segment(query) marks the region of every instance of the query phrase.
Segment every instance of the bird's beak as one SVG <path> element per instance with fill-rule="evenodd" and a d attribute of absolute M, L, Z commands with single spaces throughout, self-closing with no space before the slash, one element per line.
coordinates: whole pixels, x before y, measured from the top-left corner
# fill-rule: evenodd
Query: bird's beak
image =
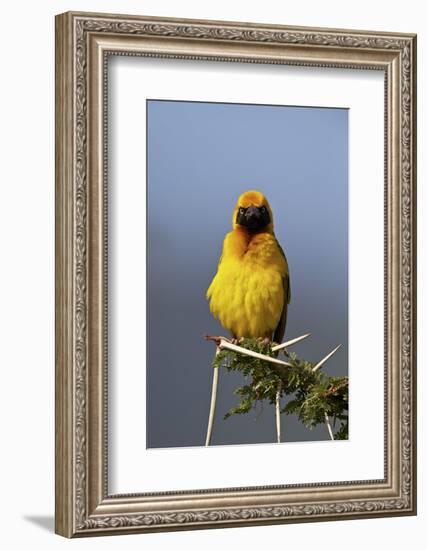
<path fill-rule="evenodd" d="M 244 216 L 245 220 L 244 225 L 250 231 L 257 231 L 261 229 L 265 225 L 265 221 L 259 208 L 254 206 L 249 206 L 246 211 Z"/>
<path fill-rule="evenodd" d="M 256 232 L 261 230 L 267 226 L 270 222 L 270 217 L 268 211 L 264 208 L 251 205 L 242 212 L 239 211 L 236 219 L 236 223 L 244 227 L 251 232 Z"/>
<path fill-rule="evenodd" d="M 253 225 L 257 225 L 261 217 L 261 214 L 259 208 L 254 206 L 249 206 L 245 212 L 245 216 L 248 226 Z"/>

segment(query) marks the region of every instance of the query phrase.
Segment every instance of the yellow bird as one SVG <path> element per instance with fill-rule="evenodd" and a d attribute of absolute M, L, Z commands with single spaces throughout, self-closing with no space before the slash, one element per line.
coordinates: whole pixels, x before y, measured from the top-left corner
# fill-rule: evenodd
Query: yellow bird
<path fill-rule="evenodd" d="M 268 339 L 278 343 L 282 341 L 285 331 L 288 305 L 290 301 L 290 282 L 288 264 L 284 253 L 274 234 L 272 210 L 265 196 L 259 191 L 252 190 L 243 193 L 239 198 L 233 213 L 232 230 L 225 237 L 216 275 L 207 291 L 206 296 L 210 303 L 210 311 L 220 322 L 224 328 L 230 331 L 234 338 L 248 337 Z"/>

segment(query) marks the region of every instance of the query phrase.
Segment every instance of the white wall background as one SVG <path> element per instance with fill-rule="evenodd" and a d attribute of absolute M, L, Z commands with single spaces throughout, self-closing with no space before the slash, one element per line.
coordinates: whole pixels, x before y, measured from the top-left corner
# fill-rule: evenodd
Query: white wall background
<path fill-rule="evenodd" d="M 0 491 L 1 543 L 4 548 L 62 548 L 69 544 L 79 548 L 138 548 L 145 545 L 153 550 L 168 547 L 192 549 L 202 545 L 205 549 L 240 545 L 249 550 L 267 544 L 282 546 L 333 550 L 344 547 L 348 550 L 380 544 L 388 550 L 422 547 L 422 534 L 427 529 L 425 455 L 426 378 L 424 368 L 426 347 L 424 342 L 426 298 L 422 281 L 425 276 L 425 225 L 426 194 L 423 188 L 424 172 L 423 158 L 426 114 L 422 99 L 426 92 L 426 63 L 424 57 L 424 33 L 427 29 L 421 2 L 408 0 L 403 4 L 394 0 L 360 1 L 356 2 L 301 0 L 297 2 L 282 3 L 266 0 L 259 2 L 219 0 L 204 2 L 193 0 L 148 0 L 139 2 L 102 0 L 27 2 L 16 0 L 4 4 L 2 10 L 1 49 L 2 53 L 0 137 L 1 164 L 0 225 L 1 268 L 0 273 L 0 350 L 2 374 L 0 388 Z M 419 123 L 419 304 L 419 515 L 415 517 L 247 528 L 85 539 L 68 541 L 53 534 L 54 486 L 54 15 L 70 9 L 92 11 L 197 18 L 243 20 L 257 22 L 414 32 L 419 33 Z"/>

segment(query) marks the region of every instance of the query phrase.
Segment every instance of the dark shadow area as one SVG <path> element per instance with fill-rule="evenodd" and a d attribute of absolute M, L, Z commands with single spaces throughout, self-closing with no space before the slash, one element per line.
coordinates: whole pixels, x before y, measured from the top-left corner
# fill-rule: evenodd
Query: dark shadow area
<path fill-rule="evenodd" d="M 27 515 L 29 516 L 23 516 L 23 519 L 29 522 L 34 524 L 39 527 L 43 529 L 53 533 L 54 531 L 54 518 L 55 517 L 51 516 Z"/>

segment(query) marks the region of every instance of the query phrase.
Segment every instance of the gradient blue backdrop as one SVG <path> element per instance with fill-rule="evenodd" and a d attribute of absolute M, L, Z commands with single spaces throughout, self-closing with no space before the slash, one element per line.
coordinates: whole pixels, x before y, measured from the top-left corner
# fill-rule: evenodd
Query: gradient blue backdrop
<path fill-rule="evenodd" d="M 226 334 L 210 313 L 205 293 L 215 273 L 225 234 L 230 230 L 233 209 L 240 192 L 256 188 L 266 195 L 273 209 L 276 236 L 286 253 L 290 269 L 292 299 L 288 312 L 287 339 L 309 332 L 313 335 L 293 349 L 308 360 L 318 360 L 340 342 L 344 347 L 326 364 L 327 373 L 347 375 L 348 364 L 348 110 L 342 109 L 163 101 L 151 100 L 147 102 L 148 194 L 148 336 L 147 397 L 147 447 L 162 447 L 203 445 L 206 432 L 212 375 L 210 366 L 215 346 L 203 339 L 204 334 Z M 223 420 L 224 413 L 238 402 L 232 391 L 242 382 L 240 375 L 222 372 L 220 378 L 219 395 L 212 444 L 227 444 L 275 442 L 274 409 L 268 405 L 254 413 Z M 283 441 L 295 441 L 328 439 L 325 426 L 309 432 L 294 416 L 282 416 Z"/>

